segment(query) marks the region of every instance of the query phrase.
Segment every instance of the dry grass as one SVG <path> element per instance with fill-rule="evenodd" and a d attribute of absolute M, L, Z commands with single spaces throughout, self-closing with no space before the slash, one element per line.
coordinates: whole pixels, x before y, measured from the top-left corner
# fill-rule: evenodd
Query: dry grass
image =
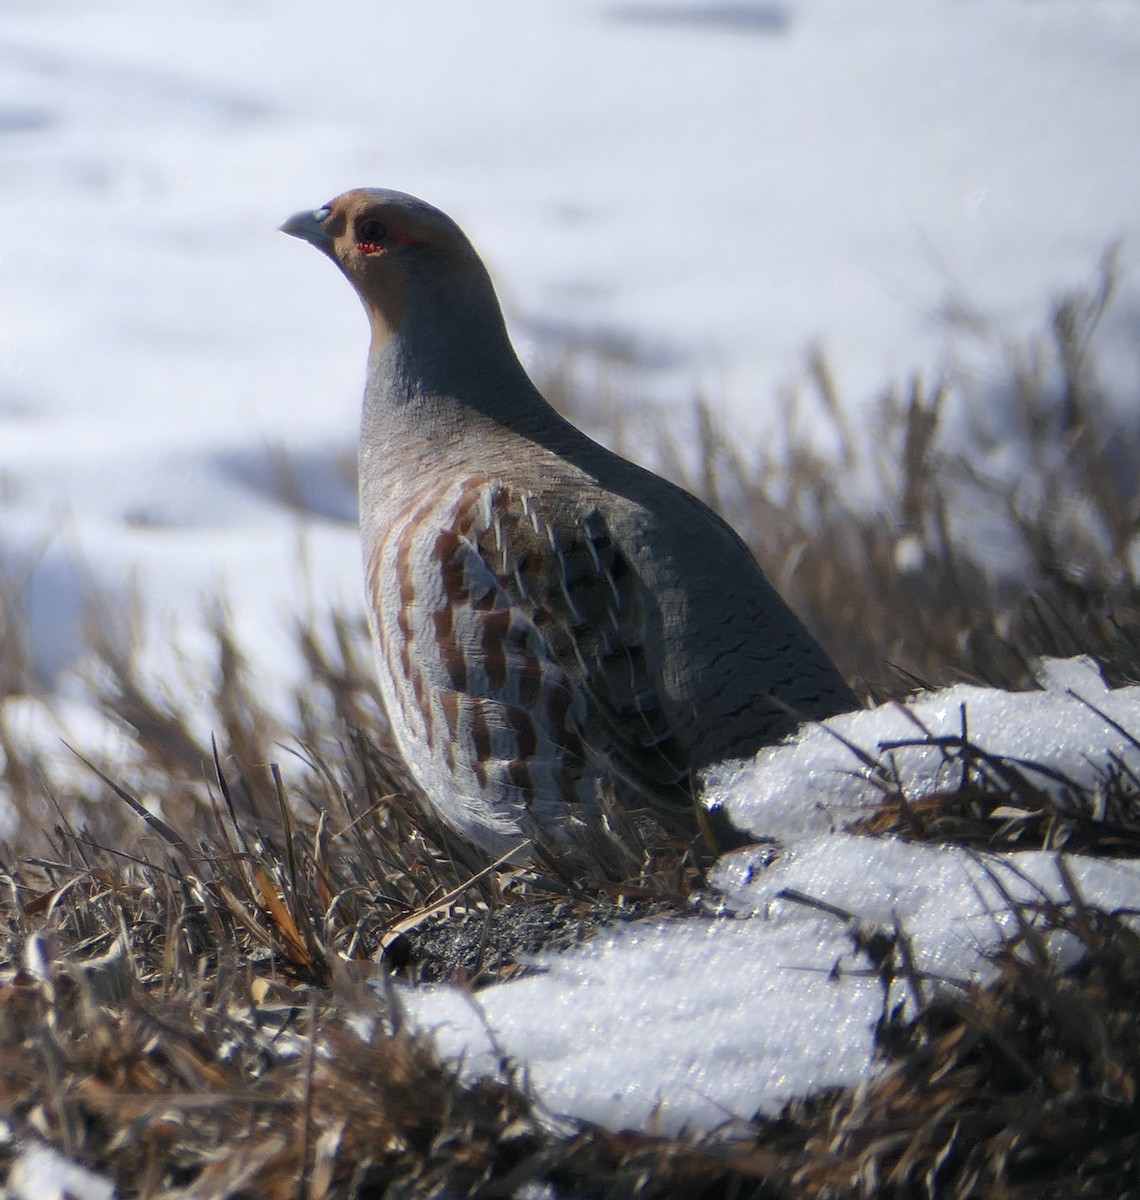
<path fill-rule="evenodd" d="M 849 679 L 874 698 L 908 693 L 917 682 L 933 685 L 968 680 L 1009 687 L 1031 686 L 1033 660 L 1042 655 L 1091 654 L 1115 681 L 1140 678 L 1140 542 L 1140 425 L 1133 418 L 1135 397 L 1108 398 L 1097 381 L 1093 344 L 1098 323 L 1115 285 L 1115 258 L 1109 254 L 1092 289 L 1063 297 L 1054 305 L 1047 333 L 1029 345 L 1009 348 L 1004 376 L 983 385 L 963 370 L 889 389 L 858 421 L 838 396 L 825 359 L 813 354 L 804 391 L 786 400 L 778 439 L 749 444 L 698 402 L 691 437 L 676 434 L 676 420 L 657 410 L 594 415 L 600 436 L 638 448 L 651 464 L 709 501 L 746 537 L 767 572 L 823 641 Z M 804 430 L 810 419 L 838 449 L 838 461 L 824 456 Z M 562 372 L 564 404 L 574 404 L 573 373 Z"/>
<path fill-rule="evenodd" d="M 522 1081 L 465 1086 L 403 1027 L 395 1001 L 363 986 L 367 962 L 391 928 L 392 912 L 428 902 L 399 867 L 388 882 L 413 899 L 396 903 L 356 873 L 377 861 L 353 846 L 333 849 L 327 829 L 296 827 L 290 844 L 248 839 L 222 814 L 212 842 L 192 843 L 154 821 L 129 858 L 71 834 L 55 835 L 55 850 L 8 873 L 0 947 L 0 1040 L 5 1064 L 0 1109 L 12 1140 L 0 1145 L 0 1162 L 13 1160 L 22 1144 L 44 1141 L 113 1179 L 121 1196 L 171 1197 L 509 1195 L 525 1181 L 546 1182 L 574 1196 L 897 1197 L 1129 1197 L 1140 1165 L 1140 1042 L 1134 1009 L 1140 994 L 1140 939 L 1120 915 L 1091 910 L 1071 882 L 1065 903 L 1015 906 L 1022 924 L 998 954 L 998 983 L 939 998 L 907 1022 L 885 1006 L 877 1035 L 884 1068 L 864 1087 L 808 1098 L 728 1139 L 674 1140 L 554 1123 L 531 1103 Z M 865 938 L 859 947 L 885 983 L 912 975 L 905 937 L 896 929 Z M 1046 934 L 1062 928 L 1080 941 L 1086 954 L 1076 971 L 1060 972 L 1045 949 Z"/>
<path fill-rule="evenodd" d="M 1098 772 L 1093 786 L 1073 780 L 1061 771 L 1028 761 L 990 753 L 970 740 L 964 711 L 962 733 L 937 737 L 917 724 L 913 739 L 880 744 L 880 758 L 870 766 L 883 796 L 874 811 L 849 825 L 849 832 L 879 836 L 890 834 L 906 840 L 953 844 L 991 851 L 1034 850 L 1088 854 L 1103 858 L 1140 859 L 1140 779 L 1126 763 L 1113 759 Z M 933 794 L 908 797 L 906 786 L 892 766 L 894 752 L 910 747 L 933 747 L 941 753 L 947 777 L 956 780 L 955 786 Z M 1113 727 L 1136 747 L 1136 737 L 1102 713 L 1106 727 Z"/>
<path fill-rule="evenodd" d="M 122 1198 L 512 1196 L 524 1183 L 549 1184 L 556 1195 L 805 1198 L 1122 1197 L 1140 1195 L 1140 943 L 1126 916 L 1091 910 L 1070 880 L 1065 903 L 1015 906 L 1022 923 L 998 953 L 998 982 L 929 1001 L 908 1019 L 885 1004 L 877 1034 L 884 1067 L 860 1089 L 809 1097 L 731 1137 L 670 1140 L 559 1123 L 537 1109 L 522 1080 L 466 1086 L 403 1026 L 394 996 L 364 986 L 378 959 L 408 979 L 449 978 L 475 988 L 515 972 L 520 951 L 584 939 L 600 922 L 682 910 L 701 868 L 681 849 L 624 827 L 591 878 L 547 857 L 537 870 L 486 864 L 423 814 L 386 736 L 363 627 L 344 616 L 297 624 L 297 641 L 309 670 L 282 718 L 258 697 L 223 611 L 194 704 L 142 674 L 127 631 L 93 626 L 97 706 L 128 735 L 129 761 L 97 764 L 62 784 L 13 731 L 11 705 L 35 690 L 17 596 L 17 584 L 0 592 L 0 789 L 23 819 L 0 873 L 0 1164 L 12 1165 L 26 1145 L 46 1143 L 111 1179 Z M 1140 516 L 1140 431 L 1118 414 L 1098 387 L 1089 344 L 1113 283 L 1110 262 L 1096 288 L 1058 303 L 1047 339 L 1012 358 L 1008 378 L 982 396 L 962 377 L 886 393 L 866 428 L 848 429 L 824 360 L 811 363 L 812 403 L 832 418 L 841 461 L 825 462 L 805 438 L 753 451 L 698 406 L 696 454 L 665 436 L 650 445 L 620 403 L 589 417 L 612 440 L 628 439 L 728 515 L 849 676 L 875 698 L 962 678 L 1021 687 L 1039 653 L 1091 653 L 1116 681 L 1140 677 L 1140 604 L 1131 564 Z M 884 804 L 860 831 L 997 849 L 1035 847 L 1133 858 L 1140 847 L 1140 784 L 1120 769 L 1091 794 L 1072 784 L 1062 802 L 1045 797 L 1026 766 L 985 755 L 964 735 L 936 743 L 961 768 L 955 792 L 916 803 L 884 775 Z M 904 930 L 882 930 L 860 947 L 881 978 L 926 994 L 910 963 Z M 1017 571 L 1003 577 L 968 535 L 979 511 Z M 1085 947 L 1080 966 L 1063 972 L 1044 951 L 1046 935 L 1061 928 Z M 555 382 L 571 406 L 574 371 L 564 366 Z M 1002 459 L 1020 464 L 1013 478 L 990 468 Z M 878 503 L 853 500 L 853 479 Z"/>

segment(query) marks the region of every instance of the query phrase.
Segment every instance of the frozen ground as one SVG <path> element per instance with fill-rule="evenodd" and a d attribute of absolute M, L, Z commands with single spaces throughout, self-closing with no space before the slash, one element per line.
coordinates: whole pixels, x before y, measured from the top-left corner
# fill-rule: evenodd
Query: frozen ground
<path fill-rule="evenodd" d="M 50 679 L 71 660 L 80 596 L 89 583 L 120 590 L 137 580 L 162 647 L 169 616 L 185 617 L 223 579 L 245 638 L 268 676 L 290 670 L 281 618 L 311 594 L 318 603 L 360 603 L 351 493 L 336 463 L 353 448 L 367 333 L 354 295 L 321 257 L 273 232 L 284 216 L 360 183 L 393 186 L 421 194 L 458 216 L 493 266 L 518 343 L 531 361 L 600 340 L 659 395 L 688 397 L 697 386 L 751 427 L 761 427 L 778 388 L 798 378 L 810 343 L 826 347 L 845 397 L 856 406 L 896 375 L 935 364 L 952 343 L 945 306 L 974 309 L 1003 337 L 1039 324 L 1054 293 L 1088 279 L 1107 243 L 1123 237 L 1126 269 L 1140 224 L 1140 10 L 1125 0 L 994 0 L 983 7 L 942 0 L 686 3 L 677 0 L 529 4 L 499 0 L 385 6 L 342 0 L 319 11 L 293 0 L 210 0 L 182 9 L 134 0 L 3 0 L 0 15 L 0 547 L 23 576 L 42 670 Z M 1128 274 L 1102 358 L 1112 375 L 1135 380 L 1139 286 Z M 279 502 L 275 464 L 283 454 L 317 519 L 304 522 L 308 568 L 299 568 L 297 515 Z"/>
<path fill-rule="evenodd" d="M 1124 281 L 1099 356 L 1109 383 L 1135 395 L 1140 286 L 1131 270 L 1140 222 L 1140 10 L 1129 0 L 918 0 L 707 3 L 434 0 L 431 4 L 217 0 L 176 8 L 132 0 L 0 0 L 0 553 L 23 587 L 43 679 L 66 690 L 84 591 L 139 589 L 151 633 L 150 662 L 165 670 L 175 621 L 191 654 L 200 599 L 223 585 L 266 690 L 292 672 L 285 617 L 303 605 L 360 605 L 352 495 L 338 464 L 353 448 L 367 332 L 354 296 L 325 260 L 273 231 L 283 217 L 361 183 L 420 193 L 461 220 L 492 266 L 518 343 L 530 361 L 598 343 L 662 396 L 684 398 L 699 386 L 748 428 L 763 429 L 778 388 L 797 380 L 809 344 L 826 348 L 844 398 L 856 408 L 892 377 L 968 353 L 984 379 L 1002 340 L 1039 325 L 1054 293 L 1087 280 L 1108 243 L 1123 238 Z M 720 776 L 718 795 L 790 846 L 770 872 L 731 858 L 719 874 L 735 916 L 621 935 L 551 966 L 549 973 L 468 999 L 439 991 L 414 1002 L 445 1048 L 486 1070 L 491 1044 L 525 1063 L 550 1106 L 614 1124 L 705 1128 L 818 1084 L 853 1081 L 869 1070 L 869 1029 L 882 997 L 853 967 L 850 938 L 839 921 L 775 896 L 782 887 L 814 894 L 870 920 L 907 924 L 938 974 L 982 973 L 1002 905 L 966 855 L 837 836 L 817 802 L 856 803 L 862 785 L 820 740 L 774 754 L 762 771 Z M 1126 746 L 1103 720 L 1084 740 L 1055 740 L 1090 717 L 1057 680 L 1038 708 L 970 694 L 946 699 L 946 722 L 969 700 L 972 733 L 1018 721 L 1017 748 L 1078 764 Z M 1137 902 L 1135 865 L 1076 864 L 1090 899 Z M 954 332 L 948 310 L 980 315 L 995 334 L 985 346 Z M 897 712 L 859 718 L 872 744 L 898 737 Z M 314 516 L 303 519 L 280 501 L 282 460 Z M 1057 888 L 1052 864 L 1040 857 L 1019 864 L 1043 888 Z M 1114 697 L 1124 727 L 1140 730 L 1136 697 Z M 818 828 L 782 829 L 788 813 L 807 813 Z"/>
<path fill-rule="evenodd" d="M 1040 693 L 1020 694 L 962 686 L 882 709 L 836 717 L 750 763 L 727 764 L 708 779 L 711 798 L 730 805 L 735 820 L 779 841 L 779 848 L 744 849 L 720 860 L 700 911 L 686 918 L 622 927 L 568 953 L 539 956 L 535 974 L 480 990 L 400 987 L 398 995 L 409 1018 L 467 1078 L 505 1075 L 526 1086 L 556 1127 L 575 1120 L 666 1135 L 746 1132 L 746 1122 L 818 1089 L 855 1086 L 877 1070 L 873 1028 L 886 1010 L 994 975 L 988 955 L 1030 913 L 1082 903 L 1140 914 L 1140 862 L 1068 856 L 1063 880 L 1055 856 L 1039 852 L 981 855 L 955 846 L 917 845 L 838 832 L 881 793 L 868 759 L 883 763 L 912 800 L 954 784 L 943 754 L 900 744 L 921 737 L 952 738 L 966 727 L 974 744 L 1013 763 L 1038 763 L 1045 771 L 1029 777 L 1064 800 L 1059 778 L 1090 788 L 1113 771 L 1140 770 L 1140 687 L 1109 690 L 1090 661 L 1045 663 Z M 44 1146 L 29 1145 L 19 1157 L 8 1182 L 13 1197 L 108 1200 L 111 1185 Z M 865 947 L 871 934 L 907 937 L 916 974 L 884 985 Z M 1080 948 L 1068 934 L 1053 932 L 1042 941 L 1060 964 L 1074 963 Z M 366 1005 L 358 1029 L 363 1038 L 376 1026 Z M 391 985 L 377 988 L 388 1001 Z"/>
<path fill-rule="evenodd" d="M 853 1086 L 875 1070 L 873 1026 L 884 1010 L 884 993 L 868 956 L 855 947 L 855 931 L 907 935 L 927 996 L 958 981 L 987 981 L 993 974 L 987 954 L 1017 929 L 1012 903 L 1069 902 L 1052 854 L 1029 852 L 985 857 L 958 847 L 922 846 L 837 832 L 883 794 L 865 760 L 888 763 L 908 799 L 952 789 L 961 769 L 932 747 L 887 750 L 900 742 L 959 736 L 965 719 L 973 745 L 1013 762 L 1032 761 L 1051 774 L 1028 772 L 1033 781 L 1060 796 L 1059 777 L 1090 789 L 1113 769 L 1140 770 L 1140 687 L 1109 691 L 1087 660 L 1050 663 L 1040 694 L 956 686 L 914 702 L 834 718 L 750 763 L 720 767 L 710 781 L 710 799 L 726 802 L 735 821 L 783 846 L 773 865 L 765 848 L 740 851 L 721 860 L 709 884 L 720 913 L 613 933 L 575 952 L 539 959 L 543 973 L 471 994 L 451 987 L 405 994 L 417 1024 L 434 1032 L 439 1047 L 472 1075 L 498 1072 L 505 1061 L 520 1066 L 546 1109 L 606 1126 L 672 1134 L 729 1127 L 822 1087 Z M 1068 866 L 1084 901 L 1107 909 L 1140 908 L 1140 863 L 1072 858 Z M 1074 950 L 1062 936 L 1051 947 L 1064 963 Z M 909 1000 L 906 984 L 897 981 L 889 1005 Z"/>

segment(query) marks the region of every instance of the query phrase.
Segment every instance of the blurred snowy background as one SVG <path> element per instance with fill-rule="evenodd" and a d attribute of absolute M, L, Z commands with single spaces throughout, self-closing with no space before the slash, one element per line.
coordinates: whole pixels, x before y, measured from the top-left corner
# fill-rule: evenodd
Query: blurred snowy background
<path fill-rule="evenodd" d="M 294 671 L 290 613 L 361 606 L 354 501 L 345 466 L 353 457 L 367 335 L 355 296 L 325 260 L 274 232 L 284 217 L 359 184 L 411 190 L 455 215 L 488 259 L 524 358 L 539 364 L 597 352 L 679 413 L 698 390 L 748 434 L 765 437 L 815 345 L 826 353 L 851 422 L 892 380 L 966 361 L 983 389 L 1011 343 L 1042 324 L 1057 293 L 1090 282 L 1108 246 L 1121 243 L 1120 290 L 1099 332 L 1097 366 L 1110 393 L 1134 397 L 1140 384 L 1140 283 L 1134 269 L 1140 210 L 1140 8 L 1131 0 L 794 0 L 748 3 L 423 0 L 420 4 L 221 0 L 174 7 L 133 0 L 0 0 L 0 564 L 30 618 L 36 667 L 45 686 L 68 688 L 86 595 L 101 590 L 107 612 L 139 594 L 156 671 L 174 646 L 193 656 L 203 599 L 223 588 L 265 691 Z M 682 922 L 613 938 L 561 961 L 550 973 L 468 997 L 444 990 L 416 999 L 418 1017 L 475 1070 L 493 1070 L 503 1049 L 525 1063 L 550 1106 L 621 1126 L 706 1128 L 819 1086 L 854 1082 L 872 1069 L 871 1027 L 883 999 L 865 976 L 831 969 L 851 952 L 846 926 L 781 898 L 787 887 L 914 932 L 921 960 L 935 974 L 986 978 L 986 955 L 1010 917 L 967 853 L 831 833 L 876 795 L 841 742 L 817 732 L 716 783 L 741 820 L 786 847 L 776 867 L 740 855 L 717 868 L 732 921 Z M 1024 699 L 963 689 L 928 698 L 920 716 L 936 734 L 958 729 L 969 701 L 972 736 L 1008 735 L 999 753 L 1047 760 L 1068 775 L 1129 756 L 1140 709 L 1136 688 L 1109 695 L 1091 664 L 1053 666 L 1049 693 Z M 1073 870 L 1093 901 L 1135 903 L 1137 866 L 1076 860 Z M 890 711 L 839 719 L 869 754 L 908 722 Z M 1027 888 L 1060 889 L 1050 858 L 1009 856 Z M 915 772 L 916 795 L 938 785 L 939 756 Z M 1089 698 L 1115 714 L 1116 728 L 1090 717 Z"/>
<path fill-rule="evenodd" d="M 140 590 L 158 654 L 176 617 L 188 642 L 203 596 L 224 585 L 244 644 L 269 674 L 292 671 L 284 615 L 306 604 L 360 605 L 352 494 L 342 467 L 353 452 L 366 345 L 365 322 L 351 291 L 327 263 L 274 231 L 284 217 L 355 185 L 390 186 L 420 194 L 458 218 L 490 263 L 523 356 L 536 363 L 599 346 L 656 397 L 686 402 L 697 391 L 761 436 L 778 394 L 801 379 L 809 346 L 822 346 L 854 414 L 890 381 L 957 355 L 984 376 L 1004 341 L 1040 325 L 1056 292 L 1089 281 L 1106 246 L 1123 238 L 1123 288 L 1102 329 L 1100 367 L 1135 395 L 1140 284 L 1131 269 L 1140 213 L 1140 9 L 1130 0 L 997 0 L 981 5 L 942 0 L 594 3 L 439 0 L 421 4 L 220 0 L 176 7 L 131 0 L 6 0 L 0 4 L 0 551 L 32 617 L 37 666 L 49 686 L 76 653 L 83 596 L 90 587 Z M 309 511 L 304 519 L 280 501 L 282 471 Z"/>

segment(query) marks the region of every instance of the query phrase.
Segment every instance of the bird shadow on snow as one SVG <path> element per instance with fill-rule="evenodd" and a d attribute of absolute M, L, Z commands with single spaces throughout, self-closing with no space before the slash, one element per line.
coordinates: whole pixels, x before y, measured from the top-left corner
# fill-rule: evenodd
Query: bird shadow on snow
<path fill-rule="evenodd" d="M 611 20 L 619 22 L 683 27 L 707 31 L 767 35 L 780 35 L 787 32 L 791 23 L 788 8 L 779 4 L 739 2 L 741 3 L 694 4 L 630 3 L 609 5 L 604 14 Z"/>
<path fill-rule="evenodd" d="M 256 449 L 244 449 L 229 451 L 216 456 L 212 464 L 227 480 L 291 510 L 318 518 L 341 523 L 356 523 L 357 505 L 354 448 L 333 446 L 294 451 L 275 444 Z"/>
<path fill-rule="evenodd" d="M 47 109 L 27 106 L 0 107 L 0 135 L 36 132 L 49 128 L 56 123 L 56 115 Z"/>

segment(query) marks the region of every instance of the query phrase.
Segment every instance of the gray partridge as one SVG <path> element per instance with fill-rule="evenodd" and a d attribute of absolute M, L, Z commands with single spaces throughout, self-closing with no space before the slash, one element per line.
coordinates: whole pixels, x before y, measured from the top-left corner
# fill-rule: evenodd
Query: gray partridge
<path fill-rule="evenodd" d="M 368 607 L 384 704 L 408 767 L 441 820 L 487 852 L 500 854 L 527 836 L 569 852 L 585 826 L 598 820 L 602 787 L 627 807 L 694 821 L 691 779 L 695 770 L 726 757 L 745 756 L 789 733 L 800 722 L 856 708 L 858 703 L 828 657 L 767 581 L 743 541 L 703 503 L 678 487 L 606 450 L 560 416 L 533 386 L 512 348 L 489 274 L 466 236 L 449 217 L 416 197 L 383 189 L 356 189 L 285 222 L 282 231 L 310 242 L 333 260 L 358 292 L 371 324 L 371 344 L 360 443 L 360 509 Z"/>

